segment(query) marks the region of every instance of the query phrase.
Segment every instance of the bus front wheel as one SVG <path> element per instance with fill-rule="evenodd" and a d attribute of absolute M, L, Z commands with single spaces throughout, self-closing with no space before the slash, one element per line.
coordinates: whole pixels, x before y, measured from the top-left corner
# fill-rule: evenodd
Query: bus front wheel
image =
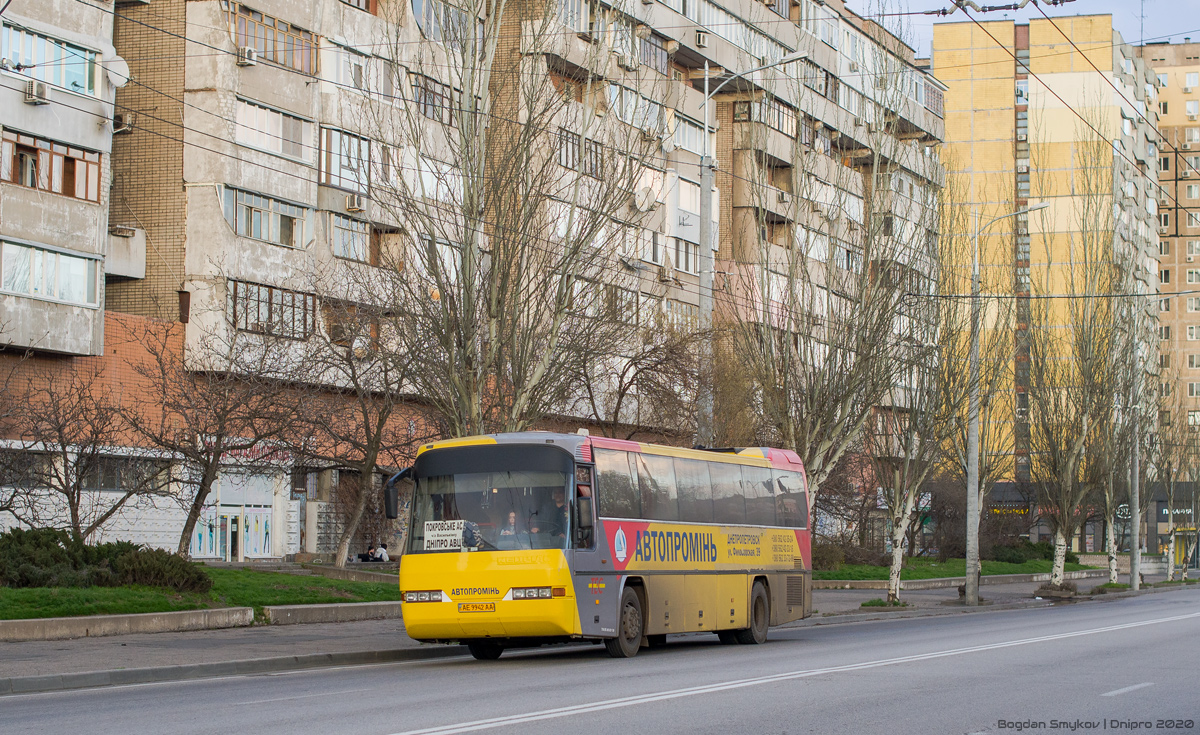
<path fill-rule="evenodd" d="M 770 604 L 765 585 L 760 581 L 756 581 L 752 587 L 750 611 L 750 627 L 736 632 L 737 641 L 742 644 L 760 644 L 766 641 L 770 618 Z"/>
<path fill-rule="evenodd" d="M 503 654 L 503 646 L 496 643 L 484 641 L 468 642 L 467 644 L 468 650 L 475 659 L 480 660 L 496 660 Z"/>
<path fill-rule="evenodd" d="M 640 647 L 643 631 L 643 618 L 641 600 L 634 588 L 626 587 L 623 592 L 621 599 L 618 634 L 616 638 L 605 640 L 605 645 L 609 655 L 615 658 L 630 658 L 636 655 Z"/>

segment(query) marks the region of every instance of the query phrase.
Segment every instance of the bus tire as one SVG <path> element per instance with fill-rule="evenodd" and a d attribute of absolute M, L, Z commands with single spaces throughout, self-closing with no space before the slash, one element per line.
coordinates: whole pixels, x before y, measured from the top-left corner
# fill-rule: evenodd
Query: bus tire
<path fill-rule="evenodd" d="M 770 618 L 770 604 L 765 585 L 760 581 L 756 581 L 752 588 L 750 603 L 750 627 L 736 631 L 736 640 L 742 644 L 761 644 L 766 641 Z"/>
<path fill-rule="evenodd" d="M 614 638 L 605 640 L 605 644 L 608 654 L 615 658 L 631 658 L 635 656 L 640 648 L 644 628 L 642 607 L 640 597 L 632 587 L 626 587 L 622 593 L 619 618 L 618 635 Z"/>
<path fill-rule="evenodd" d="M 497 660 L 502 654 L 504 649 L 503 646 L 497 643 L 486 641 L 473 641 L 467 643 L 468 650 L 475 659 L 480 660 Z"/>

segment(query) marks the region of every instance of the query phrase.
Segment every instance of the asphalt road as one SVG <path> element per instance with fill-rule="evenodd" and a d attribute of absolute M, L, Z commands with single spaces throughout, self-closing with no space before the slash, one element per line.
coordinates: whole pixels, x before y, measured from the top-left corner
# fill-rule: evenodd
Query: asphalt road
<path fill-rule="evenodd" d="M 212 735 L 216 733 L 351 733 L 355 735 L 480 732 L 545 733 L 962 733 L 1052 730 L 1071 732 L 1200 732 L 1200 590 L 1190 589 L 1111 602 L 778 630 L 764 646 L 721 646 L 713 636 L 679 637 L 662 649 L 644 650 L 633 660 L 610 660 L 599 646 L 567 647 L 508 653 L 494 663 L 465 658 L 7 697 L 0 699 L 0 733 L 159 733 Z"/>

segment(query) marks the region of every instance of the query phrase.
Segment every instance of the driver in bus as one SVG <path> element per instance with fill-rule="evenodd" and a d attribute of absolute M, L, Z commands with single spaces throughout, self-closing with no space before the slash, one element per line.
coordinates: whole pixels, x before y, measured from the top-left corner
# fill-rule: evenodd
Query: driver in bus
<path fill-rule="evenodd" d="M 555 488 L 552 492 L 554 506 L 544 510 L 545 523 L 540 522 L 535 526 L 531 527 L 531 532 L 536 533 L 544 532 L 554 537 L 563 539 L 565 544 L 566 535 L 569 527 L 569 511 L 565 499 L 565 492 L 563 488 Z"/>

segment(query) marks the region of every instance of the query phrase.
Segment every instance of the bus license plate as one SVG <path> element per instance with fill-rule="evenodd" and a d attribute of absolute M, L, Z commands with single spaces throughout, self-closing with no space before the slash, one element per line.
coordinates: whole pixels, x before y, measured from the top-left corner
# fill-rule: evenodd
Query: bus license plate
<path fill-rule="evenodd" d="M 488 603 L 459 603 L 458 610 L 461 613 L 484 612 L 495 612 L 495 604 L 493 601 Z"/>

